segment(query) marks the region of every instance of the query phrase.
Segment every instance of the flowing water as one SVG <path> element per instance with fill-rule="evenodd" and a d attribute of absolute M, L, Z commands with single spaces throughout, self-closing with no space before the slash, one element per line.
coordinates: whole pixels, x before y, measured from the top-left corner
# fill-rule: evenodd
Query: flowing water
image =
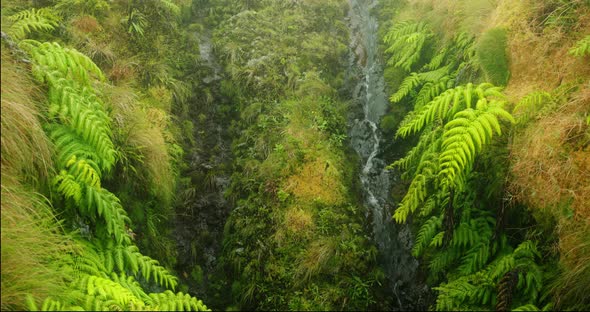
<path fill-rule="evenodd" d="M 378 24 L 376 18 L 370 12 L 377 4 L 377 0 L 349 0 L 350 8 L 348 19 L 351 35 L 350 48 L 352 52 L 350 58 L 351 72 L 356 73 L 356 84 L 352 96 L 354 103 L 358 108 L 358 114 L 353 118 L 350 130 L 351 144 L 361 160 L 361 169 L 359 178 L 361 182 L 366 214 L 372 227 L 374 241 L 379 251 L 379 262 L 387 277 L 393 300 L 392 310 L 407 310 L 417 308 L 418 285 L 415 281 L 418 262 L 411 255 L 411 234 L 408 225 L 397 225 L 392 221 L 391 212 L 394 206 L 390 194 L 391 184 L 395 182 L 395 177 L 385 169 L 387 164 L 380 156 L 382 142 L 381 133 L 378 126 L 381 117 L 386 113 L 388 102 L 384 89 L 383 67 L 379 57 L 377 28 Z"/>

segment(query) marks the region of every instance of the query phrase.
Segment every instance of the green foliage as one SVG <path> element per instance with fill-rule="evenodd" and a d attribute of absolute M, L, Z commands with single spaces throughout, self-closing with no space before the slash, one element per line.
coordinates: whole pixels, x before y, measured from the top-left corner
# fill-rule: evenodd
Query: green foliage
<path fill-rule="evenodd" d="M 507 85 L 510 75 L 506 49 L 507 49 L 507 33 L 505 29 L 501 28 L 493 28 L 483 33 L 481 37 L 478 40 L 476 47 L 476 53 L 477 61 L 485 73 L 486 80 L 496 85 L 503 86 Z"/>
<path fill-rule="evenodd" d="M 574 47 L 573 47 L 569 50 L 569 54 L 570 54 L 577 57 L 581 57 L 585 56 L 590 55 L 590 35 L 589 35 L 580 40 L 576 43 Z"/>
<path fill-rule="evenodd" d="M 36 31 L 44 31 L 46 32 L 54 30 L 60 19 L 51 10 L 46 8 L 38 9 L 33 9 L 22 11 L 9 17 L 9 20 L 13 22 L 7 32 L 8 35 L 18 40 L 25 38 L 30 33 Z"/>
<path fill-rule="evenodd" d="M 521 99 L 516 105 L 513 110 L 513 112 L 517 118 L 519 123 L 525 123 L 537 114 L 538 114 L 543 107 L 548 104 L 555 102 L 554 98 L 550 93 L 543 91 L 536 91 L 528 94 Z"/>
<path fill-rule="evenodd" d="M 178 280 L 155 260 L 140 253 L 138 248 L 133 245 L 127 228 L 131 221 L 117 196 L 105 189 L 101 180 L 103 174 L 112 170 L 116 161 L 116 154 L 112 140 L 111 119 L 93 87 L 96 79 L 105 80 L 103 73 L 88 57 L 74 49 L 66 48 L 56 43 L 43 43 L 33 40 L 22 40 L 17 45 L 31 56 L 33 74 L 38 81 L 48 86 L 49 122 L 46 129 L 56 148 L 56 167 L 58 174 L 53 178 L 54 189 L 64 200 L 66 207 L 76 208 L 74 215 L 78 215 L 91 224 L 92 233 L 87 233 L 96 238 L 89 242 L 79 239 L 84 247 L 75 252 L 74 258 L 60 269 L 73 271 L 67 283 L 69 290 L 66 294 L 47 298 L 41 306 L 41 310 L 136 310 L 151 309 L 207 310 L 206 306 L 191 296 L 168 292 L 147 295 L 133 276 L 140 276 L 147 282 L 151 281 L 163 287 L 174 289 Z M 38 309 L 34 299 L 28 297 L 27 302 L 30 309 Z"/>
<path fill-rule="evenodd" d="M 388 46 L 385 52 L 392 54 L 387 63 L 396 67 L 400 67 L 408 71 L 419 61 L 425 46 L 433 36 L 427 24 L 421 22 L 408 21 L 398 23 L 392 26 L 384 37 L 384 41 Z"/>
<path fill-rule="evenodd" d="M 426 125 L 431 124 L 436 120 L 446 121 L 460 111 L 464 109 L 468 109 L 480 104 L 484 107 L 487 103 L 487 98 L 496 97 L 503 100 L 503 96 L 500 91 L 502 88 L 496 87 L 489 83 L 483 83 L 475 87 L 470 83 L 464 86 L 460 86 L 447 90 L 422 107 L 416 112 L 412 112 L 405 117 L 397 131 L 396 136 L 404 138 L 423 129 Z"/>

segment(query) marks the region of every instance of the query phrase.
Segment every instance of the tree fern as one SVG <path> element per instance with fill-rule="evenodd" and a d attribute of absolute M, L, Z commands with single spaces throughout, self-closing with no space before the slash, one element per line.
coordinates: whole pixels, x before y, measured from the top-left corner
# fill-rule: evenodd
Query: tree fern
<path fill-rule="evenodd" d="M 445 125 L 444 139 L 442 145 L 443 150 L 440 159 L 440 170 L 439 175 L 443 176 L 443 180 L 441 183 L 453 186 L 458 186 L 457 181 L 463 177 L 466 171 L 472 167 L 475 157 L 481 150 L 483 146 L 490 143 L 493 136 L 494 131 L 501 136 L 501 128 L 498 119 L 500 117 L 514 123 L 515 121 L 512 116 L 501 107 L 502 103 L 493 101 L 489 104 L 485 103 L 485 99 L 481 99 L 478 103 L 479 108 L 474 110 L 469 108 L 456 114 L 454 119 Z"/>
<path fill-rule="evenodd" d="M 487 83 L 483 83 L 475 87 L 470 83 L 464 86 L 460 86 L 447 90 L 435 98 L 427 104 L 419 111 L 404 118 L 401 125 L 396 134 L 396 136 L 403 138 L 413 133 L 420 131 L 427 125 L 432 123 L 436 118 L 444 121 L 448 119 L 456 113 L 465 108 L 472 108 L 476 102 L 480 100 L 495 97 L 502 100 L 504 97 L 500 91 L 502 89 Z"/>
<path fill-rule="evenodd" d="M 46 8 L 37 9 L 34 8 L 22 11 L 8 18 L 14 23 L 8 28 L 7 34 L 18 40 L 25 38 L 30 33 L 36 31 L 53 31 L 58 24 L 59 18 L 50 9 Z"/>
<path fill-rule="evenodd" d="M 56 43 L 43 43 L 33 40 L 21 40 L 18 45 L 31 56 L 32 72 L 38 81 L 47 85 L 49 94 L 49 124 L 46 129 L 56 148 L 56 164 L 58 175 L 53 179 L 55 191 L 65 199 L 67 207 L 74 207 L 78 215 L 93 225 L 92 240 L 82 244 L 81 248 L 73 257 L 71 268 L 75 271 L 70 282 L 71 293 L 67 297 L 69 302 L 60 302 L 48 297 L 43 306 L 44 310 L 60 309 L 97 310 L 136 310 L 166 308 L 185 310 L 204 310 L 208 309 L 199 300 L 184 294 L 165 293 L 147 295 L 134 278 L 141 276 L 147 281 L 173 290 L 177 285 L 177 279 L 157 261 L 140 253 L 128 233 L 128 226 L 131 222 L 119 199 L 101 184 L 101 175 L 113 168 L 116 161 L 114 147 L 111 138 L 111 125 L 110 118 L 92 86 L 93 79 L 105 80 L 101 70 L 87 57 L 76 50 L 63 47 Z M 29 308 L 38 309 L 31 300 Z"/>
<path fill-rule="evenodd" d="M 412 66 L 416 64 L 420 58 L 421 53 L 428 39 L 430 39 L 433 35 L 425 23 L 419 22 L 408 21 L 395 24 L 388 32 L 383 39 L 388 46 L 386 50 L 387 53 L 392 53 L 392 55 L 388 61 L 388 64 L 410 71 Z"/>
<path fill-rule="evenodd" d="M 187 294 L 179 293 L 174 293 L 170 291 L 166 291 L 162 293 L 150 294 L 148 295 L 153 299 L 155 307 L 163 311 L 167 310 L 188 311 L 210 311 L 203 303 L 202 301 L 194 298 Z"/>
<path fill-rule="evenodd" d="M 423 253 L 424 249 L 428 247 L 435 236 L 439 232 L 442 222 L 442 218 L 439 216 L 433 216 L 425 222 L 424 222 L 419 231 L 414 245 L 412 250 L 412 254 L 416 257 L 420 256 Z"/>
<path fill-rule="evenodd" d="M 57 71 L 65 77 L 73 77 L 85 85 L 89 85 L 90 79 L 89 73 L 94 74 L 99 80 L 104 80 L 105 78 L 102 72 L 94 62 L 88 57 L 74 49 L 61 47 L 58 43 L 52 42 L 46 42 L 42 43 L 34 40 L 23 40 L 18 43 L 20 48 L 28 52 L 34 58 L 33 74 L 44 82 L 46 78 L 51 83 L 51 78 L 55 76 L 54 71 Z"/>

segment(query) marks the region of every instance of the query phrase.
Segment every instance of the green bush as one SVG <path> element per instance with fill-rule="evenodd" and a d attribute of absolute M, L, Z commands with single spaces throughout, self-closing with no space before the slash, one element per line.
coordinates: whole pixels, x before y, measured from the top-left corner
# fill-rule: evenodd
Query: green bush
<path fill-rule="evenodd" d="M 501 28 L 494 28 L 485 32 L 479 39 L 476 46 L 476 56 L 478 62 L 485 74 L 486 80 L 496 85 L 503 86 L 507 85 L 510 76 L 509 67 L 506 50 L 507 46 L 507 33 L 505 29 Z"/>

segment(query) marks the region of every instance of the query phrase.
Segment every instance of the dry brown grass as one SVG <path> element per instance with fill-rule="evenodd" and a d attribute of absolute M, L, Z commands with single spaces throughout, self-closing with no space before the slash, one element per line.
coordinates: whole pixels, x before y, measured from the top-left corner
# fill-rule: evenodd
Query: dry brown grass
<path fill-rule="evenodd" d="M 570 101 L 559 108 L 557 112 L 542 118 L 531 124 L 520 134 L 515 136 L 511 151 L 513 180 L 512 189 L 518 200 L 538 209 L 552 209 L 562 203 L 570 200 L 576 218 L 586 219 L 590 218 L 590 150 L 588 139 L 589 131 L 584 115 L 590 113 L 590 89 L 587 87 L 581 91 Z M 561 217 L 555 212 L 555 217 Z"/>
<path fill-rule="evenodd" d="M 576 306 L 585 300 L 587 290 L 590 284 L 590 129 L 585 120 L 590 111 L 590 84 L 583 89 L 568 102 L 552 114 L 540 118 L 529 125 L 523 132 L 516 135 L 512 147 L 512 179 L 510 188 L 518 200 L 527 204 L 538 221 L 544 222 L 544 215 L 551 215 L 557 222 L 556 232 L 559 239 L 558 248 L 560 255 L 560 265 L 563 271 L 554 282 L 552 286 L 556 307 L 565 307 L 584 310 L 589 306 Z"/>
<path fill-rule="evenodd" d="M 336 240 L 329 238 L 324 238 L 315 241 L 310 244 L 308 248 L 302 251 L 297 260 L 296 275 L 299 278 L 298 283 L 305 283 L 314 276 L 328 269 L 328 264 L 331 258 L 335 256 L 336 252 Z"/>
<path fill-rule="evenodd" d="M 344 192 L 344 188 L 340 181 L 342 180 L 340 174 L 334 166 L 327 166 L 326 160 L 320 159 L 315 159 L 304 164 L 298 173 L 291 176 L 286 180 L 283 189 L 288 192 L 294 195 L 297 200 L 301 202 L 308 203 L 317 202 L 328 205 L 336 205 L 343 204 L 345 200 Z"/>
<path fill-rule="evenodd" d="M 41 126 L 42 117 L 39 108 L 36 104 L 40 94 L 36 86 L 30 78 L 26 69 L 12 58 L 7 48 L 2 47 L 1 86 L 1 163 L 3 179 L 11 177 L 21 177 L 29 180 L 45 180 L 52 167 L 51 157 L 52 153 L 51 145 Z"/>
<path fill-rule="evenodd" d="M 49 295 L 59 295 L 65 293 L 63 280 L 65 272 L 57 267 L 67 248 L 67 238 L 63 235 L 49 207 L 47 199 L 24 186 L 39 181 L 45 184 L 52 168 L 50 143 L 41 126 L 42 118 L 38 105 L 40 95 L 27 70 L 13 59 L 8 49 L 2 46 L 1 84 L 1 195 L 1 263 L 2 287 L 1 306 L 2 310 L 23 310 L 25 294 L 30 294 L 38 301 Z"/>
<path fill-rule="evenodd" d="M 102 28 L 98 21 L 92 16 L 85 15 L 72 20 L 72 26 L 74 26 L 76 30 L 85 33 L 90 33 L 102 31 Z"/>
<path fill-rule="evenodd" d="M 539 24 L 539 15 L 545 8 L 546 2 L 529 0 L 525 1 L 516 1 L 502 0 L 490 20 L 490 25 L 502 26 L 509 28 L 509 40 L 508 44 L 511 79 L 505 91 L 511 100 L 516 101 L 532 91 L 539 89 L 549 91 L 563 84 L 579 80 L 590 80 L 590 63 L 586 59 L 573 57 L 567 52 L 581 36 L 566 35 L 565 30 L 558 27 L 548 27 L 542 28 Z M 580 17 L 577 24 L 570 32 L 576 34 L 590 33 L 590 9 L 582 6 L 576 14 Z"/>
<path fill-rule="evenodd" d="M 313 215 L 308 211 L 302 209 L 298 207 L 292 207 L 286 211 L 284 220 L 284 224 L 287 229 L 291 232 L 303 237 L 306 237 L 309 232 L 314 229 Z"/>
<path fill-rule="evenodd" d="M 134 64 L 128 61 L 122 60 L 115 60 L 112 66 L 108 72 L 109 79 L 118 84 L 122 82 L 126 82 L 135 80 L 137 75 Z"/>
<path fill-rule="evenodd" d="M 2 243 L 1 254 L 2 293 L 1 300 L 1 310 L 25 310 L 24 298 L 26 294 L 31 294 L 38 304 L 48 296 L 59 297 L 66 294 L 65 278 L 68 273 L 63 266 L 66 260 L 65 256 L 72 243 L 68 237 L 62 234 L 58 224 L 52 214 L 46 199 L 17 185 L 8 185 L 3 177 L 1 196 L 1 239 Z"/>

